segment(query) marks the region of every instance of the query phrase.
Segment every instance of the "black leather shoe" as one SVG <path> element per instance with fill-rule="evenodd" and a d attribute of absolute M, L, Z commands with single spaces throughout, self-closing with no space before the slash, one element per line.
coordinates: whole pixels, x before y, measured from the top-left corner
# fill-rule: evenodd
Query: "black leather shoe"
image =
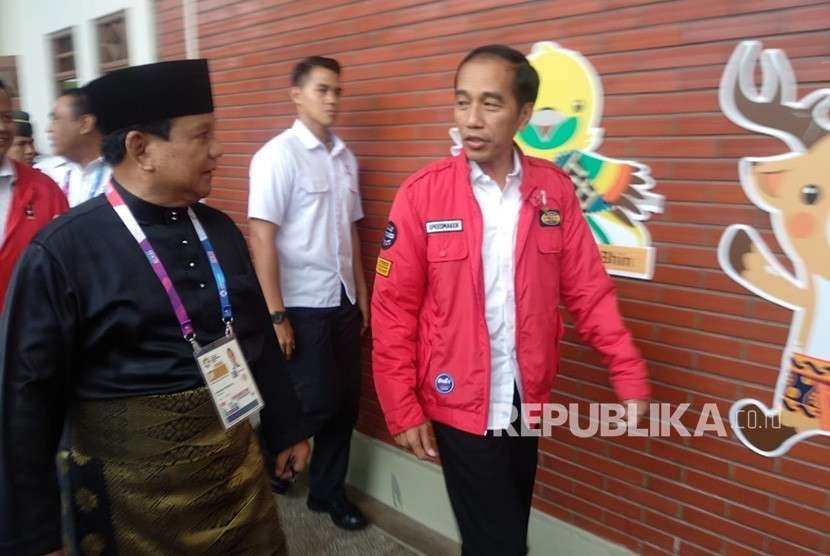
<path fill-rule="evenodd" d="M 286 494 L 290 490 L 292 485 L 291 481 L 283 479 L 277 478 L 271 478 L 271 489 L 273 493 L 280 494 Z"/>
<path fill-rule="evenodd" d="M 318 513 L 328 513 L 336 526 L 345 530 L 358 530 L 364 528 L 368 523 L 364 514 L 352 503 L 343 495 L 337 497 L 329 501 L 316 498 L 309 495 L 307 502 L 307 507 L 312 511 Z"/>

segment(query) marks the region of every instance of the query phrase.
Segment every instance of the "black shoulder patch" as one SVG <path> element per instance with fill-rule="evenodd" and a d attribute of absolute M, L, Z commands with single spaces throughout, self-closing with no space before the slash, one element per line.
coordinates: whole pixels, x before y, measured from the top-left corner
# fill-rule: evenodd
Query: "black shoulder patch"
<path fill-rule="evenodd" d="M 381 246 L 384 250 L 388 249 L 395 243 L 397 236 L 397 230 L 396 226 L 394 222 L 390 221 L 384 230 L 383 237 L 381 242 Z"/>

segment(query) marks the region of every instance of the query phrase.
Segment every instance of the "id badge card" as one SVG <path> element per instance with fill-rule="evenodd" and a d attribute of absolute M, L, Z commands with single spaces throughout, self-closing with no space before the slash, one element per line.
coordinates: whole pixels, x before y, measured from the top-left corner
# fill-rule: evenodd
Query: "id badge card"
<path fill-rule="evenodd" d="M 196 352 L 195 357 L 211 394 L 216 409 L 225 428 L 229 429 L 263 408 L 264 403 L 235 336 L 231 334 L 212 343 Z"/>

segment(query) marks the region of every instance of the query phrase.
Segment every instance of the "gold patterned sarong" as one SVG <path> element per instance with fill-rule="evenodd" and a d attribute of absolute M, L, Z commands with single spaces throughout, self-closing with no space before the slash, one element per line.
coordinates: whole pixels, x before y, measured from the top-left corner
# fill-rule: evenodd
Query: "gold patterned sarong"
<path fill-rule="evenodd" d="M 125 555 L 285 555 L 286 546 L 276 508 L 264 470 L 258 443 L 249 424 L 245 422 L 226 432 L 222 426 L 206 387 L 174 394 L 101 401 L 81 401 L 72 412 L 69 448 L 59 453 L 58 461 L 62 488 L 65 545 L 68 554 L 87 556 Z"/>

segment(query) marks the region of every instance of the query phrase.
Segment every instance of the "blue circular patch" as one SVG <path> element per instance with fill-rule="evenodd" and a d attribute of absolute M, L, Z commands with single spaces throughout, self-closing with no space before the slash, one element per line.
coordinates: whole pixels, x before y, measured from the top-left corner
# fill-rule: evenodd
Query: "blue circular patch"
<path fill-rule="evenodd" d="M 437 391 L 442 394 L 447 394 L 451 392 L 454 388 L 454 381 L 450 374 L 446 373 L 440 373 L 435 379 L 434 384 Z"/>
<path fill-rule="evenodd" d="M 390 248 L 395 242 L 397 237 L 397 229 L 394 222 L 390 221 L 387 225 L 384 231 L 383 238 L 381 244 L 382 249 L 386 250 Z"/>

